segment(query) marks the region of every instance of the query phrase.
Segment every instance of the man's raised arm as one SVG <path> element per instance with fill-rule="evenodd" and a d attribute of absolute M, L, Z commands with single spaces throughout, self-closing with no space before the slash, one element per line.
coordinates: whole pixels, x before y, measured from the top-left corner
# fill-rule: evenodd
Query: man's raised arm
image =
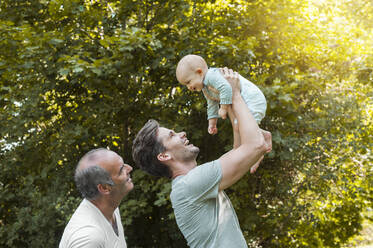
<path fill-rule="evenodd" d="M 238 73 L 226 68 L 223 69 L 223 74 L 232 86 L 232 106 L 233 112 L 238 122 L 238 130 L 241 143 L 237 148 L 228 152 L 221 157 L 219 159 L 222 169 L 222 179 L 219 186 L 219 190 L 223 190 L 231 186 L 249 171 L 250 167 L 254 165 L 269 149 L 268 145 L 265 140 L 256 122 L 247 106 L 241 96 L 240 91 L 240 85 L 238 77 Z"/>

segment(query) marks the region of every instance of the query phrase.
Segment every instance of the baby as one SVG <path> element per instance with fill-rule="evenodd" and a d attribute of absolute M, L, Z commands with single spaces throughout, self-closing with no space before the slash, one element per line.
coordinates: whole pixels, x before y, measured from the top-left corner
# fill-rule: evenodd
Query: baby
<path fill-rule="evenodd" d="M 218 132 L 217 125 L 217 119 L 220 115 L 222 119 L 226 118 L 228 109 L 231 107 L 232 101 L 232 89 L 230 85 L 221 74 L 218 68 L 208 68 L 207 64 L 203 58 L 197 55 L 190 54 L 183 57 L 179 62 L 176 69 L 176 75 L 178 82 L 185 86 L 192 91 L 202 91 L 207 101 L 207 108 L 208 130 L 208 134 L 215 134 Z M 265 96 L 256 85 L 241 76 L 239 76 L 241 87 L 241 95 L 254 117 L 258 124 L 264 118 L 267 106 Z M 231 118 L 231 121 L 235 121 L 233 114 Z"/>

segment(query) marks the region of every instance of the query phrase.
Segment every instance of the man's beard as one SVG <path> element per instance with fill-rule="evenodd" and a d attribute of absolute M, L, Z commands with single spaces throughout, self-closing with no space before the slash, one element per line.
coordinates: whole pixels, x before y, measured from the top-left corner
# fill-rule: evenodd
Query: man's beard
<path fill-rule="evenodd" d="M 193 148 L 191 149 L 186 150 L 183 154 L 183 158 L 182 159 L 183 161 L 187 161 L 196 160 L 197 156 L 198 156 L 199 152 L 200 151 L 198 147 L 193 146 Z"/>

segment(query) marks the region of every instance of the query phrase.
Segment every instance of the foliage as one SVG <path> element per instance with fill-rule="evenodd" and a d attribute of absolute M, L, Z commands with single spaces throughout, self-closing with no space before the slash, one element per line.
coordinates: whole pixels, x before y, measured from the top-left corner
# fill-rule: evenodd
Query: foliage
<path fill-rule="evenodd" d="M 0 247 L 56 247 L 67 222 L 80 200 L 72 179 L 76 163 L 84 153 L 95 147 L 108 147 L 122 155 L 125 161 L 131 164 L 131 144 L 136 133 L 149 118 L 155 118 L 168 127 L 186 131 L 190 140 L 201 148 L 200 163 L 217 158 L 231 147 L 232 139 L 229 121 L 219 121 L 219 135 L 208 136 L 204 98 L 199 94 L 191 93 L 177 85 L 174 74 L 176 62 L 185 54 L 194 53 L 203 55 L 210 66 L 229 66 L 257 84 L 267 96 L 268 112 L 260 127 L 272 131 L 274 149 L 264 160 L 256 174 L 246 176 L 227 191 L 234 205 L 247 241 L 251 247 L 339 247 L 360 230 L 363 219 L 360 213 L 372 204 L 372 171 L 373 97 L 372 93 L 373 71 L 372 30 L 373 6 L 370 0 L 288 1 L 242 1 L 236 0 L 196 1 L 64 0 L 2 0 L 0 4 L 0 77 L 0 171 Z M 121 211 L 129 247 L 186 247 L 185 242 L 176 225 L 169 200 L 170 180 L 151 178 L 136 168 L 132 174 L 135 188 L 122 202 Z"/>

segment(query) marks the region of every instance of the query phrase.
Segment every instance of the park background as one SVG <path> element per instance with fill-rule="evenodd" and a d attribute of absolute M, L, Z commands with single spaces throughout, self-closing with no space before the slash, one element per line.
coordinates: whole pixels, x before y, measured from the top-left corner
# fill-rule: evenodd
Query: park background
<path fill-rule="evenodd" d="M 227 191 L 234 206 L 249 247 L 358 247 L 372 243 L 372 217 L 373 54 L 373 4 L 371 0 L 218 0 L 214 1 L 190 0 L 141 0 L 1 0 L 0 6 L 0 247 L 56 247 L 68 220 L 81 200 L 73 181 L 74 168 L 82 155 L 93 148 L 107 147 L 121 155 L 134 169 L 132 175 L 135 188 L 122 202 L 120 208 L 128 247 L 186 247 L 185 241 L 176 225 L 169 198 L 170 181 L 147 176 L 134 165 L 131 156 L 132 140 L 147 119 L 153 118 L 170 128 L 186 131 L 190 141 L 201 148 L 199 163 L 216 159 L 232 146 L 232 132 L 229 120 L 219 121 L 219 135 L 207 135 L 206 104 L 202 94 L 189 92 L 176 83 L 175 68 L 180 57 L 190 53 L 202 55 L 210 66 L 232 68 L 259 86 L 266 96 L 268 103 L 267 115 L 260 126 L 273 134 L 273 151 L 267 155 L 256 173 L 247 175 Z"/>

